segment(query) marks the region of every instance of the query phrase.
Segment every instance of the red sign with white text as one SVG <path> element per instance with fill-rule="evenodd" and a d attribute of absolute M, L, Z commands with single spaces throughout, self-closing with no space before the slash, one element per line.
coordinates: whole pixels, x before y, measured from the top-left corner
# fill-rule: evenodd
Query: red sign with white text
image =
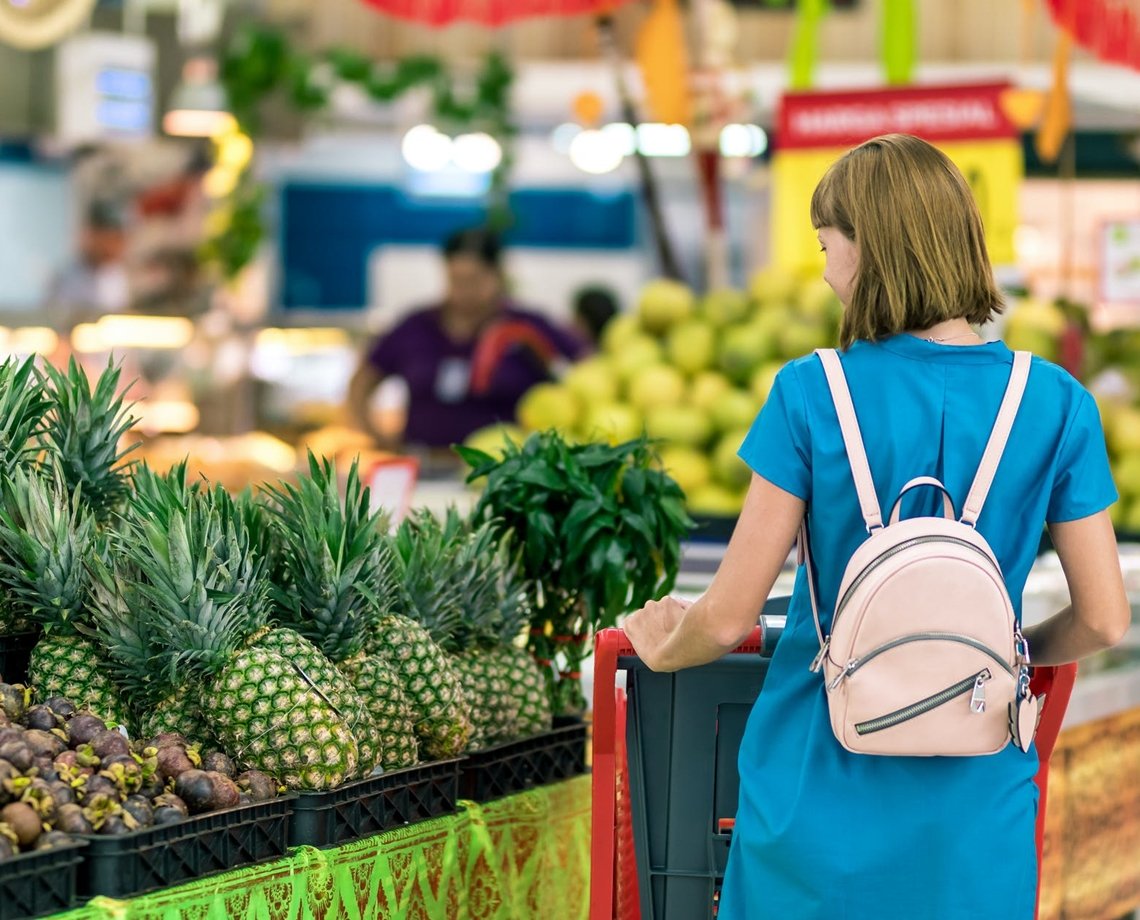
<path fill-rule="evenodd" d="M 971 85 L 932 86 L 833 92 L 791 93 L 783 95 L 778 116 L 777 148 L 783 149 L 842 148 L 854 146 L 878 135 L 894 133 L 912 134 L 931 142 L 1017 138 L 1018 131 L 1002 109 L 1001 95 L 1011 87 L 1005 83 Z"/>

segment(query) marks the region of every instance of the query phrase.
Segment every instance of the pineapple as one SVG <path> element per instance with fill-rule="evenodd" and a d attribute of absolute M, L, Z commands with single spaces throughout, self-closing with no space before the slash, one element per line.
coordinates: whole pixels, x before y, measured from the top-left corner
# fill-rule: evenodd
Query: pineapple
<path fill-rule="evenodd" d="M 58 470 L 51 467 L 44 472 L 52 478 L 41 478 L 34 472 L 16 467 L 3 485 L 4 507 L 0 512 L 0 577 L 19 615 L 41 624 L 44 634 L 32 651 L 29 664 L 29 680 L 41 699 L 62 695 L 111 723 L 122 724 L 127 720 L 119 689 L 105 673 L 98 648 L 78 632 L 88 618 L 90 591 L 87 562 L 95 544 L 94 521 L 77 496 L 69 496 Z"/>
<path fill-rule="evenodd" d="M 169 655 L 169 674 L 175 685 L 200 687 L 198 704 L 217 740 L 242 766 L 267 772 L 294 789 L 325 790 L 339 785 L 357 774 L 358 742 L 346 722 L 295 661 L 273 650 L 273 632 L 268 628 L 269 588 L 261 560 L 255 560 L 250 550 L 250 534 L 241 513 L 224 489 L 183 490 L 145 471 L 147 502 L 128 513 L 117 548 L 141 574 L 139 593 L 151 608 Z"/>
<path fill-rule="evenodd" d="M 131 448 L 121 451 L 118 444 L 134 423 L 117 392 L 120 372 L 111 365 L 102 373 L 93 388 L 82 368 L 72 359 L 66 374 L 50 365 L 44 365 L 51 401 L 51 409 L 47 416 L 41 437 L 42 444 L 56 459 L 69 491 L 80 494 L 99 525 L 108 523 L 125 501 L 130 491 L 128 479 L 131 464 L 122 462 Z"/>
<path fill-rule="evenodd" d="M 386 658 L 396 670 L 415 711 L 416 727 L 424 753 L 433 758 L 451 758 L 467 748 L 472 730 L 469 700 L 450 658 L 439 643 L 452 643 L 460 621 L 459 609 L 464 585 L 454 577 L 454 566 L 450 565 L 449 554 L 453 553 L 454 532 L 440 527 L 426 512 L 405 522 L 387 548 L 394 564 L 390 569 L 381 612 L 369 637 L 366 650 Z"/>
<path fill-rule="evenodd" d="M 142 582 L 140 571 L 119 557 L 107 559 L 95 554 L 89 564 L 92 587 L 92 636 L 107 655 L 108 668 L 127 699 L 131 715 L 131 726 L 136 737 L 147 739 L 164 732 L 178 732 L 189 738 L 206 741 L 210 734 L 197 701 L 197 694 L 173 683 L 169 675 L 172 651 L 163 641 L 159 619 L 139 587 Z"/>
<path fill-rule="evenodd" d="M 378 592 L 384 583 L 384 541 L 378 516 L 369 509 L 369 491 L 362 486 L 355 462 L 348 473 L 345 499 L 341 500 L 334 465 L 310 455 L 310 473 L 295 486 L 284 483 L 269 490 L 275 501 L 274 522 L 259 531 L 266 546 L 272 546 L 273 596 L 276 603 L 275 617 L 285 629 L 277 630 L 280 651 L 300 665 L 349 722 L 360 742 L 362 771 L 367 774 L 377 765 L 389 770 L 416 764 L 418 754 L 411 709 L 389 665 L 362 653 L 367 627 L 375 617 Z M 302 655 L 296 646 L 302 637 L 319 647 L 316 655 Z"/>
<path fill-rule="evenodd" d="M 17 469 L 28 469 L 35 462 L 36 442 L 50 403 L 41 381 L 35 370 L 33 357 L 20 362 L 10 358 L 0 363 L 0 481 L 8 483 Z M 6 595 L 0 593 L 0 635 L 29 631 L 31 624 L 20 614 L 20 605 L 11 601 Z"/>

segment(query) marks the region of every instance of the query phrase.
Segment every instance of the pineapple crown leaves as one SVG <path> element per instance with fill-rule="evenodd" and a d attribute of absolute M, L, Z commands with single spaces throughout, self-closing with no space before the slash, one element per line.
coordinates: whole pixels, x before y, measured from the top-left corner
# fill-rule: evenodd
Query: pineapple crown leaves
<path fill-rule="evenodd" d="M 120 451 L 120 441 L 135 422 L 117 391 L 121 371 L 110 363 L 92 387 L 84 370 L 72 358 L 65 373 L 49 364 L 44 366 L 44 379 L 50 395 L 50 405 L 41 436 L 42 445 L 55 455 L 66 483 L 73 492 L 82 489 L 83 498 L 101 524 L 107 522 L 122 504 L 129 492 L 128 476 L 130 464 L 122 461 L 134 446 Z"/>
<path fill-rule="evenodd" d="M 186 507 L 200 488 L 198 483 L 190 483 L 187 474 L 187 460 L 175 464 L 165 473 L 156 472 L 144 461 L 134 466 L 130 474 L 129 504 L 132 510 L 167 520 L 170 511 Z"/>
<path fill-rule="evenodd" d="M 37 441 L 51 403 L 40 376 L 35 369 L 35 358 L 29 358 L 21 362 L 9 357 L 0 366 L 0 473 L 6 481 L 17 467 L 25 467 L 33 462 L 38 449 Z"/>
<path fill-rule="evenodd" d="M 267 540 L 279 537 L 274 569 L 279 575 L 272 589 L 277 619 L 317 645 L 332 661 L 343 661 L 358 653 L 364 645 L 367 629 L 377 614 L 384 585 L 389 579 L 387 556 L 382 552 L 384 516 L 371 510 L 370 490 L 361 483 L 357 462 L 350 467 L 342 500 L 334 464 L 326 458 L 319 459 L 309 452 L 309 474 L 300 477 L 296 484 L 284 482 L 266 488 L 273 500 L 272 509 L 275 525 L 261 535 Z"/>
<path fill-rule="evenodd" d="M 107 652 L 107 665 L 117 685 L 123 688 L 134 710 L 155 705 L 172 689 L 170 670 L 176 651 L 170 645 L 160 627 L 162 620 L 151 615 L 145 599 L 140 595 L 141 574 L 135 565 L 118 556 L 93 554 L 88 563 L 91 587 L 90 626 L 79 626 L 80 631 Z"/>
<path fill-rule="evenodd" d="M 94 522 L 83 504 L 79 493 L 69 494 L 58 469 L 48 468 L 46 476 L 37 475 L 35 471 L 16 468 L 3 485 L 3 506 L 0 510 L 0 576 L 10 589 L 12 600 L 23 615 L 42 624 L 47 631 L 73 632 L 78 621 L 86 614 L 89 592 L 86 562 L 95 549 Z"/>
<path fill-rule="evenodd" d="M 114 553 L 135 569 L 138 579 L 134 603 L 138 603 L 157 624 L 170 655 L 167 660 L 170 680 L 184 667 L 195 673 L 216 673 L 251 634 L 268 621 L 268 584 L 262 563 L 250 550 L 249 534 L 231 497 L 221 488 L 188 490 L 185 506 L 174 488 L 170 504 L 152 510 L 144 503 L 129 507 L 114 538 Z"/>
<path fill-rule="evenodd" d="M 462 446 L 455 449 L 470 467 L 469 482 L 487 478 L 474 517 L 494 519 L 502 532 L 514 531 L 523 574 L 533 588 L 537 617 L 548 618 L 559 611 L 573 610 L 581 600 L 594 628 L 612 625 L 618 616 L 670 591 L 680 565 L 681 543 L 693 525 L 685 512 L 683 491 L 661 468 L 650 443 L 644 438 L 620 444 L 568 444 L 556 431 L 534 433 L 521 445 L 506 443 L 501 458 Z"/>
<path fill-rule="evenodd" d="M 470 646 L 472 630 L 464 622 L 464 610 L 467 605 L 477 606 L 486 587 L 483 573 L 477 569 L 469 546 L 470 535 L 458 514 L 451 508 L 442 521 L 428 510 L 421 510 L 410 515 L 402 522 L 392 541 L 394 568 L 393 592 L 395 612 L 420 623 L 440 646 L 452 653 Z"/>

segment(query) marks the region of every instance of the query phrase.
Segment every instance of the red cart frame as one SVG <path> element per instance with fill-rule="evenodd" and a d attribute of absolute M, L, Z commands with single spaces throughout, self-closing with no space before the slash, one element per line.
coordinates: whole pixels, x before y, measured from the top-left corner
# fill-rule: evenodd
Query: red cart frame
<path fill-rule="evenodd" d="M 594 688 L 590 920 L 637 920 L 641 918 L 636 865 L 634 858 L 625 747 L 626 728 L 624 691 L 616 687 L 618 658 L 637 656 L 621 629 L 605 629 L 596 638 Z M 1036 831 L 1037 861 L 1040 868 L 1044 841 L 1049 763 L 1059 735 L 1077 674 L 1077 664 L 1035 668 L 1031 684 L 1034 694 L 1046 694 L 1036 741 L 1041 766 L 1035 779 L 1039 789 Z M 763 647 L 763 634 L 759 626 L 733 654 L 758 654 Z"/>

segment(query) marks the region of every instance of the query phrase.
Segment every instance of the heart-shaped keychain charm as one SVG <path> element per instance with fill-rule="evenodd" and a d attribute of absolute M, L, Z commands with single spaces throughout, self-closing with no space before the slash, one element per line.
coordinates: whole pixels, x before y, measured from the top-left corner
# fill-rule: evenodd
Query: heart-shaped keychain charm
<path fill-rule="evenodd" d="M 1043 697 L 1027 695 L 1010 704 L 1010 728 L 1012 740 L 1017 747 L 1027 753 L 1034 739 L 1041 716 Z"/>

